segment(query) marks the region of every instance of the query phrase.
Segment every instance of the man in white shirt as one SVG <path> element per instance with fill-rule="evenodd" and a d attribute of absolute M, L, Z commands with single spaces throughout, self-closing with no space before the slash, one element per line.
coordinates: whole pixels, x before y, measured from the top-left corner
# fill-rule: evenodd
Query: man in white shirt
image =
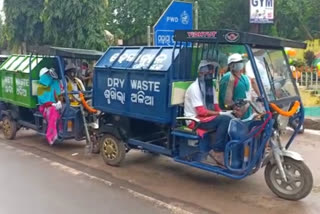
<path fill-rule="evenodd" d="M 187 117 L 195 117 L 201 120 L 198 128 L 206 130 L 215 131 L 216 133 L 216 142 L 211 142 L 210 146 L 212 149 L 209 154 L 218 164 L 223 165 L 224 163 L 224 152 L 226 144 L 228 140 L 228 129 L 231 118 L 230 113 L 222 112 L 218 105 L 218 101 L 213 83 L 213 79 L 214 69 L 217 64 L 203 60 L 202 60 L 198 68 L 198 77 L 190 86 L 187 90 L 185 95 L 184 108 L 184 115 Z M 194 128 L 195 124 L 194 122 L 188 122 L 188 128 Z"/>
<path fill-rule="evenodd" d="M 250 61 L 249 60 L 246 64 L 246 75 L 249 77 L 251 85 L 251 92 L 250 90 L 251 99 L 256 105 L 256 106 L 259 110 L 260 111 L 264 111 L 264 108 L 262 103 L 260 102 L 256 102 L 257 98 L 260 96 L 260 92 L 258 87 L 256 79 L 252 66 L 252 62 Z M 267 94 L 270 94 L 271 92 L 271 88 L 270 83 L 265 65 L 263 58 L 259 57 L 254 57 L 254 59 L 256 63 L 259 75 L 261 79 L 264 89 Z"/>
<path fill-rule="evenodd" d="M 268 77 L 267 71 L 265 67 L 265 64 L 263 60 L 263 57 L 254 57 L 257 67 L 258 71 L 264 87 L 265 91 L 268 93 L 271 87 L 270 84 Z M 258 87 L 252 66 L 252 62 L 250 61 L 249 60 L 246 64 L 246 75 L 250 78 L 251 86 L 251 94 L 253 98 L 260 96 L 260 92 Z"/>

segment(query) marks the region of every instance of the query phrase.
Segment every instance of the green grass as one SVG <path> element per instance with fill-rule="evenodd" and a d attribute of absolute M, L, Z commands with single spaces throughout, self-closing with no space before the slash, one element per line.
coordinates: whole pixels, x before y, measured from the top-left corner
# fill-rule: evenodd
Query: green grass
<path fill-rule="evenodd" d="M 320 97 L 315 94 L 310 94 L 312 93 L 304 90 L 300 90 L 300 93 L 304 106 L 309 107 L 320 107 Z"/>

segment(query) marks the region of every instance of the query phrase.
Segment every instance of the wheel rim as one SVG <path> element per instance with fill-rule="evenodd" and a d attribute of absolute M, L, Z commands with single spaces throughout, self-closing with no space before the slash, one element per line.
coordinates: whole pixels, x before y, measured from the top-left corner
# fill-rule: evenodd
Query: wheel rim
<path fill-rule="evenodd" d="M 293 195 L 298 193 L 302 190 L 304 185 L 305 185 L 305 179 L 303 178 L 303 174 L 301 173 L 299 168 L 295 165 L 291 163 L 284 163 L 284 170 L 287 178 L 287 182 L 283 180 L 279 170 L 278 167 L 273 167 L 272 171 L 271 172 L 271 181 L 274 187 L 279 191 L 285 194 L 289 195 Z"/>
<path fill-rule="evenodd" d="M 117 157 L 118 153 L 118 150 L 116 142 L 112 139 L 110 138 L 106 138 L 103 143 L 103 150 L 105 155 L 108 159 L 113 160 Z"/>
<path fill-rule="evenodd" d="M 3 131 L 5 135 L 9 135 L 11 130 L 10 121 L 6 120 L 4 120 L 3 123 Z"/>

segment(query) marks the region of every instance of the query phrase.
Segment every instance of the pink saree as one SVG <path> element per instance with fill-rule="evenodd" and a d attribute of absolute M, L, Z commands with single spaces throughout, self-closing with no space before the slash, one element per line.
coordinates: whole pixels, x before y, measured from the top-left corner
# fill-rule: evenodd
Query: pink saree
<path fill-rule="evenodd" d="M 52 145 L 57 139 L 58 138 L 57 123 L 60 118 L 60 115 L 58 110 L 53 106 L 44 104 L 45 105 L 41 105 L 39 109 L 44 118 L 47 122 L 46 138 L 47 138 L 49 144 Z"/>

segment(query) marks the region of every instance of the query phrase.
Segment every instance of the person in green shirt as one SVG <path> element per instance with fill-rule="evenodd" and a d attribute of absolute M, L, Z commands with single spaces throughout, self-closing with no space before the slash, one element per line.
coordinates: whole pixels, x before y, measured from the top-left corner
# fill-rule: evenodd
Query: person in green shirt
<path fill-rule="evenodd" d="M 252 114 L 252 110 L 248 103 L 240 108 L 234 105 L 237 100 L 242 99 L 248 99 L 250 91 L 250 82 L 248 77 L 243 73 L 244 65 L 244 61 L 241 55 L 237 53 L 228 56 L 228 73 L 224 74 L 220 81 L 219 86 L 219 104 L 221 109 L 225 110 L 229 110 L 233 108 L 234 112 L 236 116 L 242 119 L 246 119 Z"/>

